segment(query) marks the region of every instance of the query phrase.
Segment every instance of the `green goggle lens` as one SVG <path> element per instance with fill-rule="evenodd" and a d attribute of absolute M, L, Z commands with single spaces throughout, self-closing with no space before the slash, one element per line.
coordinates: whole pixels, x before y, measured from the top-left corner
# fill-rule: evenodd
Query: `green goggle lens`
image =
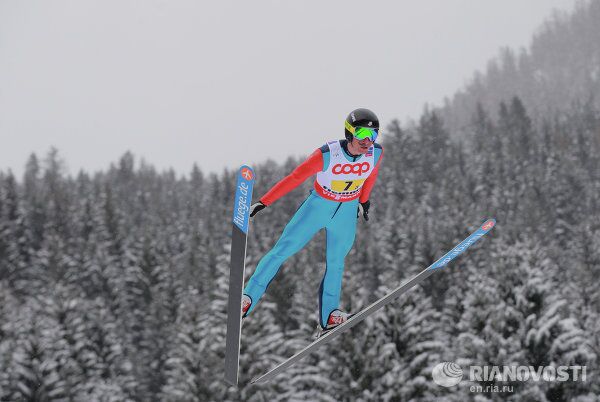
<path fill-rule="evenodd" d="M 354 133 L 353 132 L 354 137 L 358 139 L 358 140 L 369 139 L 374 143 L 378 135 L 378 129 L 363 127 L 356 127 Z"/>

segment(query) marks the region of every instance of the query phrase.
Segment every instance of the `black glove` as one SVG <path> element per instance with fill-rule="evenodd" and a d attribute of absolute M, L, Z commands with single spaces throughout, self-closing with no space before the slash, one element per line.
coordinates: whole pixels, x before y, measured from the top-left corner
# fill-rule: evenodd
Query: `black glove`
<path fill-rule="evenodd" d="M 259 202 L 252 205 L 251 204 L 250 211 L 250 216 L 251 218 L 258 213 L 258 212 L 267 207 L 266 205 L 259 201 Z"/>
<path fill-rule="evenodd" d="M 359 205 L 357 213 L 357 219 L 361 213 L 366 221 L 370 220 L 369 219 L 368 214 L 370 206 L 370 200 L 367 200 L 367 201 L 363 203 L 359 203 Z"/>

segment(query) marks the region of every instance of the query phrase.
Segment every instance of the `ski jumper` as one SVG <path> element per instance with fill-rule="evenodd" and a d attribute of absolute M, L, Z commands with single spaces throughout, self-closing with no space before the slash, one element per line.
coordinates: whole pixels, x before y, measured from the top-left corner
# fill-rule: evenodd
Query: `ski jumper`
<path fill-rule="evenodd" d="M 326 228 L 326 269 L 319 290 L 319 310 L 321 327 L 325 327 L 329 314 L 339 306 L 344 260 L 354 242 L 357 220 L 357 210 L 359 202 L 363 203 L 369 200 L 370 193 L 376 180 L 384 149 L 378 144 L 373 144 L 366 154 L 354 156 L 349 153 L 346 140 L 335 140 L 328 143 L 315 151 L 289 175 L 272 187 L 260 200 L 265 205 L 269 205 L 295 188 L 311 176 L 317 174 L 314 187 L 284 229 L 282 234 L 272 249 L 264 255 L 244 289 L 244 293 L 251 297 L 252 303 L 247 313 L 251 312 L 278 271 L 282 263 L 304 247 L 319 230 Z"/>

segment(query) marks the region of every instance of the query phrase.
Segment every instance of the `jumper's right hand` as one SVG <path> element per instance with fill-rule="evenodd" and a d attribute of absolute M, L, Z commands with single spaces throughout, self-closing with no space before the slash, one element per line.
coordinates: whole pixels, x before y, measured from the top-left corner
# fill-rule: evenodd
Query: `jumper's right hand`
<path fill-rule="evenodd" d="M 250 216 L 251 218 L 255 216 L 258 212 L 267 207 L 266 205 L 259 201 L 260 202 L 254 203 L 256 204 L 251 205 L 250 210 Z"/>

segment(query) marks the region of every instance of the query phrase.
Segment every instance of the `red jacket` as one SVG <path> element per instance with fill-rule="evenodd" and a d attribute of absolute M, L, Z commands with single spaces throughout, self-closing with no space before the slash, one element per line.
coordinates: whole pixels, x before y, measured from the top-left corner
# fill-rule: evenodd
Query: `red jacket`
<path fill-rule="evenodd" d="M 323 162 L 323 152 L 329 152 L 329 146 L 326 145 L 316 150 L 303 162 L 299 165 L 287 176 L 273 186 L 259 201 L 268 206 L 297 187 L 307 179 L 316 174 L 324 169 Z M 369 200 L 369 196 L 378 176 L 379 166 L 383 157 L 383 148 L 377 143 L 376 147 L 381 149 L 381 153 L 374 169 L 362 186 L 359 202 L 363 203 Z M 342 140 L 342 146 L 347 153 L 346 140 Z"/>

